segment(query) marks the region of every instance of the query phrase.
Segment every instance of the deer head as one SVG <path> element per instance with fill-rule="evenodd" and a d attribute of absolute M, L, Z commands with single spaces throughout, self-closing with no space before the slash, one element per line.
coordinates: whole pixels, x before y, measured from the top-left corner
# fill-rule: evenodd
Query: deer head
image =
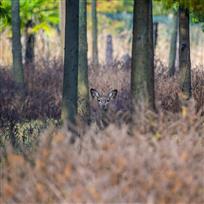
<path fill-rule="evenodd" d="M 116 98 L 118 91 L 115 89 L 111 91 L 106 95 L 101 95 L 97 90 L 92 88 L 93 89 L 90 89 L 91 96 L 94 98 L 96 98 L 98 105 L 100 109 L 100 110 L 105 111 L 107 111 L 109 106 L 109 103 Z"/>

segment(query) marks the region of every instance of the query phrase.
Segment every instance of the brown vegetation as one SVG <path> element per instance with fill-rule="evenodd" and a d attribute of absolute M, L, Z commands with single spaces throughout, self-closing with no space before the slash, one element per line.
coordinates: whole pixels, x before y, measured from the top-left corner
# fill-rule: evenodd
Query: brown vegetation
<path fill-rule="evenodd" d="M 185 104 L 179 92 L 179 87 L 176 77 L 168 79 L 168 70 L 156 59 L 156 88 L 156 102 L 158 113 L 153 113 L 147 110 L 143 104 L 136 109 L 132 134 L 130 133 L 128 124 L 112 124 L 103 131 L 98 131 L 94 125 L 90 126 L 84 135 L 77 139 L 75 144 L 70 144 L 71 133 L 64 128 L 58 128 L 50 127 L 38 136 L 39 144 L 36 151 L 29 155 L 34 163 L 29 163 L 25 157 L 15 153 L 10 147 L 6 148 L 7 159 L 0 163 L 1 188 L 0 193 L 0 203 L 123 203 L 192 203 L 204 203 L 204 181 L 203 177 L 204 167 L 204 141 L 203 134 L 204 130 L 202 113 L 203 101 L 203 84 L 204 72 L 200 69 L 192 69 L 193 93 L 194 99 Z M 19 97 L 17 88 L 11 79 L 9 71 L 1 71 L 0 76 L 1 95 L 0 99 L 1 125 L 1 132 L 11 121 L 18 122 L 24 122 L 28 119 L 41 119 L 52 118 L 59 119 L 60 112 L 62 81 L 62 66 L 54 60 L 51 64 L 41 62 L 37 65 L 38 69 L 29 78 L 33 80 L 28 85 L 25 101 Z M 119 89 L 119 96 L 113 108 L 125 113 L 129 106 L 129 84 L 130 75 L 129 71 L 118 63 L 111 68 L 101 66 L 99 70 L 93 70 L 90 65 L 90 86 L 105 92 L 113 88 Z"/>

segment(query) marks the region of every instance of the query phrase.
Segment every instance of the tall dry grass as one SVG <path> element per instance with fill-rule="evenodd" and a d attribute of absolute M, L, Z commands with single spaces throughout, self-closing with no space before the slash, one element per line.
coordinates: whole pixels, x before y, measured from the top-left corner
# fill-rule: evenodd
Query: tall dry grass
<path fill-rule="evenodd" d="M 8 148 L 7 161 L 1 171 L 1 190 L 0 199 L 1 203 L 156 203 L 193 203 L 198 204 L 204 202 L 204 193 L 203 195 L 204 183 L 203 175 L 204 167 L 204 156 L 203 119 L 199 118 L 195 113 L 190 111 L 185 114 L 167 114 L 162 112 L 156 115 L 141 108 L 135 119 L 132 136 L 128 134 L 128 125 L 119 126 L 111 125 L 103 131 L 97 132 L 95 127 L 91 126 L 87 132 L 77 140 L 75 144 L 70 144 L 71 133 L 62 129 L 55 129 L 51 128 L 41 134 L 40 141 L 40 145 L 36 154 L 32 155 L 35 162 L 34 166 L 29 164 L 22 156 L 14 154 Z"/>
<path fill-rule="evenodd" d="M 202 116 L 203 100 L 203 81 L 204 73 L 200 67 L 192 71 L 193 93 L 193 99 L 184 107 L 179 97 L 178 77 L 168 78 L 167 69 L 160 61 L 155 60 L 155 89 L 158 114 L 153 113 L 144 107 L 144 103 L 137 107 L 134 117 L 131 132 L 129 125 L 124 121 L 118 123 L 117 118 L 115 122 L 110 124 L 105 130 L 101 131 L 93 124 L 78 138 L 74 144 L 69 144 L 73 134 L 65 128 L 50 127 L 43 131 L 39 136 L 34 139 L 38 141 L 35 151 L 23 156 L 14 152 L 8 143 L 5 149 L 6 159 L 0 162 L 0 203 L 113 203 L 146 203 L 151 204 L 166 203 L 183 203 L 198 204 L 204 202 L 204 181 L 203 177 L 204 167 L 204 139 L 203 135 L 204 129 L 204 120 Z M 1 92 L 0 102 L 1 122 L 1 131 L 11 122 L 23 122 L 33 119 L 59 118 L 60 112 L 62 85 L 62 65 L 57 61 L 38 61 L 35 73 L 26 74 L 26 79 L 30 79 L 27 84 L 27 91 L 24 100 L 18 95 L 18 89 L 13 81 L 9 70 L 1 70 L 0 78 Z M 105 93 L 113 88 L 118 89 L 119 95 L 112 107 L 115 111 L 127 112 L 130 104 L 130 69 L 119 61 L 111 67 L 101 66 L 95 71 L 90 64 L 89 77 L 90 87 L 94 87 Z M 92 105 L 92 113 L 96 111 Z M 30 132 L 27 137 L 33 137 Z M 82 129 L 83 125 L 77 128 Z"/>
<path fill-rule="evenodd" d="M 35 119 L 43 119 L 52 118 L 59 119 L 61 110 L 62 87 L 63 71 L 62 63 L 58 60 L 46 61 L 48 60 L 41 60 L 35 63 L 35 71 L 30 72 L 29 66 L 25 68 L 26 90 L 24 96 L 20 96 L 18 88 L 13 81 L 10 69 L 0 69 L 0 110 L 1 114 L 0 118 L 1 126 L 7 121 L 22 122 L 20 121 Z M 90 88 L 96 88 L 99 92 L 106 93 L 113 89 L 118 89 L 118 96 L 116 101 L 112 105 L 112 109 L 125 111 L 129 109 L 130 103 L 130 62 L 129 67 L 123 64 L 123 61 L 118 61 L 111 67 L 109 67 L 102 65 L 97 69 L 93 69 L 92 65 L 90 65 L 89 72 L 89 84 Z M 177 76 L 170 78 L 168 76 L 168 68 L 159 60 L 155 60 L 155 91 L 157 108 L 164 111 L 177 112 L 180 110 L 180 103 L 178 95 L 179 93 L 179 86 Z M 195 102 L 196 110 L 198 111 L 202 110 L 204 101 L 203 100 L 203 80 L 204 74 L 202 66 L 193 68 L 192 75 L 193 97 Z"/>

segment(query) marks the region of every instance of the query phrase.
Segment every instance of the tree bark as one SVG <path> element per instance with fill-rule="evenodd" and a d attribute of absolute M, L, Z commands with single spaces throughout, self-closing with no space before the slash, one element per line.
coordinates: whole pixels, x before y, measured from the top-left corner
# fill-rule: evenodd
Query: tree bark
<path fill-rule="evenodd" d="M 99 63 L 98 58 L 98 38 L 97 21 L 97 8 L 96 1 L 98 0 L 92 0 L 92 58 L 93 64 L 95 68 L 97 67 Z"/>
<path fill-rule="evenodd" d="M 32 31 L 32 29 L 34 25 L 33 21 L 31 20 L 29 20 L 26 25 L 25 28 L 25 32 L 26 36 L 25 41 L 26 41 L 25 43 L 26 47 L 25 54 L 25 64 L 28 65 L 33 63 L 34 61 L 34 51 L 35 39 L 35 35 Z M 35 67 L 33 66 L 32 66 L 33 68 Z"/>
<path fill-rule="evenodd" d="M 12 0 L 12 47 L 13 65 L 13 73 L 14 79 L 18 85 L 20 85 L 23 89 L 24 85 L 24 73 L 22 59 L 22 47 L 21 43 L 20 24 L 20 16 L 19 12 L 20 12 L 19 4 L 19 0 Z"/>
<path fill-rule="evenodd" d="M 191 91 L 191 68 L 190 51 L 190 47 L 189 28 L 189 10 L 186 8 L 179 7 L 179 64 L 180 84 L 181 90 L 184 95 L 186 99 L 190 98 L 192 94 Z"/>
<path fill-rule="evenodd" d="M 78 82 L 78 96 L 79 94 L 80 107 L 78 107 L 78 113 L 81 113 L 82 117 L 89 123 L 90 119 L 90 115 L 89 98 L 89 93 L 88 74 L 88 66 L 87 53 L 88 49 L 87 40 L 87 14 L 86 5 L 87 1 L 85 0 L 79 0 L 79 48 L 79 63 Z"/>
<path fill-rule="evenodd" d="M 153 39 L 154 49 L 156 49 L 158 36 L 158 22 L 154 22 L 156 23 L 153 23 Z"/>
<path fill-rule="evenodd" d="M 155 109 L 154 94 L 154 60 L 153 39 L 153 35 L 152 12 L 152 0 L 134 0 L 134 8 L 133 31 L 133 37 L 132 58 L 131 81 L 131 87 L 133 102 L 135 104 L 143 102 L 147 102 L 150 108 Z"/>
<path fill-rule="evenodd" d="M 79 26 L 79 0 L 66 0 L 66 10 L 65 31 L 65 43 L 64 64 L 64 70 L 63 89 L 62 110 L 62 119 L 64 122 L 67 121 L 74 123 L 77 112 L 77 94 L 78 88 L 77 90 L 78 80 L 78 58 Z"/>
<path fill-rule="evenodd" d="M 173 16 L 173 20 L 172 18 L 173 24 L 171 36 L 171 40 L 169 56 L 169 77 L 174 76 L 176 69 L 175 70 L 176 61 L 177 45 L 178 23 L 178 11 L 174 11 Z"/>
<path fill-rule="evenodd" d="M 65 5 L 66 7 L 65 2 L 67 0 L 60 0 L 59 2 L 60 6 L 59 4 L 60 16 L 60 29 L 61 45 L 61 53 L 63 59 L 64 57 L 64 43 L 65 39 L 64 41 L 65 37 Z"/>

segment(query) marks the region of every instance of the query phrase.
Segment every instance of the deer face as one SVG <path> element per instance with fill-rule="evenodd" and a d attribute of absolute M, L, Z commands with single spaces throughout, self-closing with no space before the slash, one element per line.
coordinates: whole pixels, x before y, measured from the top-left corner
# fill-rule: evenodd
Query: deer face
<path fill-rule="evenodd" d="M 99 108 L 101 109 L 99 110 L 106 111 L 107 111 L 109 106 L 110 101 L 114 100 L 116 97 L 118 92 L 115 88 L 115 90 L 113 90 L 106 95 L 100 95 L 98 91 L 95 89 L 90 89 L 91 96 L 97 100 Z"/>

